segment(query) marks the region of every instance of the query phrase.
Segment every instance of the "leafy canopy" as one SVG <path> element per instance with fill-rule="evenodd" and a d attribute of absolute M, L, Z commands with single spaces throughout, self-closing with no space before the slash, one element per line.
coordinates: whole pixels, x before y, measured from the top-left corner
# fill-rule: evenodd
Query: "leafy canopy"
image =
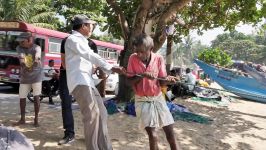
<path fill-rule="evenodd" d="M 34 25 L 43 27 L 47 28 L 56 29 L 62 24 L 56 16 L 56 12 L 53 6 L 52 5 L 52 0 L 45 0 L 47 1 L 39 0 L 0 0 L 0 19 L 3 20 L 16 20 L 23 21 L 34 24 Z"/>
<path fill-rule="evenodd" d="M 226 52 L 231 55 L 234 60 L 253 61 L 251 62 L 261 63 L 261 61 L 265 61 L 266 55 L 266 40 L 265 35 L 245 35 L 236 31 L 232 31 L 232 32 L 219 35 L 217 37 L 213 42 L 212 40 L 212 47 L 214 48 L 218 48 L 222 49 Z"/>
<path fill-rule="evenodd" d="M 215 64 L 221 66 L 228 66 L 232 64 L 232 58 L 226 53 L 218 48 L 213 49 L 209 48 L 204 50 L 199 53 L 198 58 L 199 59 L 207 63 L 211 64 Z"/>

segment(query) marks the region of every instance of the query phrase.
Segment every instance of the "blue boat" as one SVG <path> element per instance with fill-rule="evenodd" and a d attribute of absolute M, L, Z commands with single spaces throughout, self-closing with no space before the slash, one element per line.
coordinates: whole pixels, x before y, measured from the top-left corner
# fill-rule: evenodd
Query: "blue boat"
<path fill-rule="evenodd" d="M 222 68 L 218 68 L 214 66 L 207 64 L 204 62 L 197 59 L 194 59 L 194 61 L 205 73 L 209 75 L 211 79 L 212 79 L 216 82 L 227 91 L 244 98 L 255 101 L 266 103 L 266 89 L 265 85 L 254 78 L 238 74 L 240 73 L 238 72 L 232 71 L 228 69 Z"/>
<path fill-rule="evenodd" d="M 247 65 L 244 65 L 243 68 L 248 74 L 259 82 L 264 85 L 265 89 L 266 87 L 266 74 L 262 72 L 257 71 L 256 69 Z"/>

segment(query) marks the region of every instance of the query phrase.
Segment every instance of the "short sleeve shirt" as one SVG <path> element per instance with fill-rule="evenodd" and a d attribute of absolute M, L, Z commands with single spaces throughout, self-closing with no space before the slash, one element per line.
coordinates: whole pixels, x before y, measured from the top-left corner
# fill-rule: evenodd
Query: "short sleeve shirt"
<path fill-rule="evenodd" d="M 146 65 L 138 58 L 136 53 L 135 53 L 130 56 L 127 69 L 128 75 L 130 77 L 134 76 L 134 74 L 140 74 L 146 72 L 150 72 L 154 73 L 154 76 L 160 78 L 166 77 L 168 75 L 167 74 L 164 61 L 162 56 L 159 55 L 154 53 L 151 53 L 151 58 L 150 62 L 146 68 Z M 161 92 L 161 90 L 159 80 L 154 79 L 154 80 L 146 78 L 143 78 L 140 82 L 133 86 L 133 89 L 136 95 L 141 96 L 158 96 Z"/>
<path fill-rule="evenodd" d="M 28 69 L 22 68 L 20 70 L 20 83 L 23 84 L 31 84 L 42 81 L 43 74 L 42 73 L 42 64 L 34 65 L 35 59 L 41 59 L 41 47 L 35 44 L 30 48 L 23 48 L 19 46 L 16 49 L 20 58 L 24 59 L 24 60 L 26 67 L 31 69 L 31 71 L 26 70 Z"/>

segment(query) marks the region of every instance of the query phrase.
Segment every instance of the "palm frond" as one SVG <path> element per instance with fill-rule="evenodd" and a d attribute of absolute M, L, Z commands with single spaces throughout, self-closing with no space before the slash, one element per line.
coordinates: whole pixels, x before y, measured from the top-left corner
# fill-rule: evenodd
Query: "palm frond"
<path fill-rule="evenodd" d="M 1 6 L 0 4 L 1 10 L 1 17 L 3 20 L 14 19 L 13 17 L 15 13 L 14 10 L 16 9 L 14 9 L 16 5 L 16 1 L 14 0 L 1 0 Z"/>
<path fill-rule="evenodd" d="M 39 14 L 35 14 L 37 15 L 31 17 L 29 21 L 33 23 L 36 22 L 48 22 L 46 23 L 50 22 L 50 23 L 58 20 L 59 19 L 55 18 L 56 13 L 54 12 L 43 12 Z"/>
<path fill-rule="evenodd" d="M 19 13 L 17 14 L 17 18 L 16 19 L 23 21 L 28 22 L 29 19 L 31 14 L 31 10 L 27 7 L 24 7 L 19 9 Z"/>
<path fill-rule="evenodd" d="M 33 23 L 33 25 L 40 27 L 51 29 L 56 29 L 55 25 L 50 24 L 46 23 Z"/>

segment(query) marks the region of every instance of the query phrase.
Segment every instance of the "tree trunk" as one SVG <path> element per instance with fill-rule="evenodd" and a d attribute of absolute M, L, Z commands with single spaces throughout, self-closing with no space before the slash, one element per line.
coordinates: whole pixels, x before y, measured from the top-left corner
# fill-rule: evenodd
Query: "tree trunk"
<path fill-rule="evenodd" d="M 119 89 L 117 97 L 117 101 L 120 102 L 125 102 L 134 101 L 134 93 L 130 84 L 128 83 L 127 78 L 127 77 L 123 75 L 119 75 Z M 130 43 L 128 39 L 128 42 L 125 42 L 124 49 L 125 50 L 121 51 L 119 59 L 120 66 L 127 68 L 128 61 L 129 57 L 132 53 L 130 46 L 132 44 L 128 44 Z"/>
<path fill-rule="evenodd" d="M 169 75 L 171 67 L 172 61 L 172 50 L 173 40 L 173 36 L 171 35 L 170 34 L 167 38 L 167 43 L 166 58 L 166 70 Z"/>

